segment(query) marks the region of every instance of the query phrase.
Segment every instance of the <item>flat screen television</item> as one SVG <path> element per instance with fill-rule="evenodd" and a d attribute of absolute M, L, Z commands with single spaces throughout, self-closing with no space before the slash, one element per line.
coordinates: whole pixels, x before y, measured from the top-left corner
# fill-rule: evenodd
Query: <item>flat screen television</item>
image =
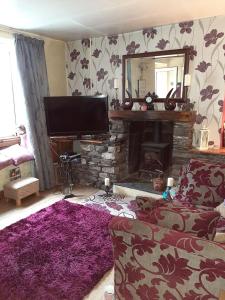
<path fill-rule="evenodd" d="M 98 96 L 76 96 L 44 97 L 44 103 L 46 118 L 48 136 L 66 136 L 83 135 L 100 134 L 107 133 L 109 129 L 108 110 L 108 97 L 103 95 Z"/>

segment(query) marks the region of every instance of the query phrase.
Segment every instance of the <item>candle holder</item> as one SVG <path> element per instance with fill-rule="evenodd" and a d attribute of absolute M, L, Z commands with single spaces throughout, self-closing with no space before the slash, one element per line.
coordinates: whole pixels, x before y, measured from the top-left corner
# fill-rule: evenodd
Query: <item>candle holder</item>
<path fill-rule="evenodd" d="M 108 197 L 112 196 L 111 186 L 109 185 L 105 185 L 105 193 L 107 193 L 103 196 Z"/>

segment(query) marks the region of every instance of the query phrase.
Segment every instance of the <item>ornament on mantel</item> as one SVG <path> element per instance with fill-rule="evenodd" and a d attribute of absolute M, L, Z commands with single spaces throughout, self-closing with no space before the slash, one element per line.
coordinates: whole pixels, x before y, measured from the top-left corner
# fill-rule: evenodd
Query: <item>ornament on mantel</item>
<path fill-rule="evenodd" d="M 209 134 L 209 129 L 205 127 L 204 126 L 201 130 L 200 128 L 199 135 L 199 150 L 208 150 Z"/>
<path fill-rule="evenodd" d="M 132 111 L 140 111 L 140 107 L 141 108 L 139 103 L 138 102 L 134 102 L 132 107 Z"/>
<path fill-rule="evenodd" d="M 145 101 L 147 106 L 147 110 L 154 110 L 154 102 L 158 97 L 154 92 L 152 93 L 148 92 L 145 97 Z"/>
<path fill-rule="evenodd" d="M 173 88 L 171 88 L 171 89 L 168 93 L 165 100 L 164 105 L 166 110 L 171 111 L 175 109 L 176 107 L 176 100 L 174 98 L 170 98 L 171 95 L 173 91 Z"/>
<path fill-rule="evenodd" d="M 114 110 L 120 110 L 120 102 L 118 98 L 119 81 L 119 79 L 118 78 L 114 78 L 113 86 L 115 90 L 115 95 L 117 96 L 113 99 L 112 100 L 110 106 L 114 108 Z"/>
<path fill-rule="evenodd" d="M 141 111 L 147 111 L 148 107 L 146 103 L 142 103 L 141 106 Z"/>
<path fill-rule="evenodd" d="M 131 110 L 133 106 L 133 101 L 130 97 L 129 99 L 124 99 L 123 101 L 122 108 L 125 110 Z"/>
<path fill-rule="evenodd" d="M 126 89 L 126 93 L 127 92 L 129 98 L 123 99 L 122 108 L 125 110 L 131 110 L 133 106 L 133 102 L 131 93 Z"/>

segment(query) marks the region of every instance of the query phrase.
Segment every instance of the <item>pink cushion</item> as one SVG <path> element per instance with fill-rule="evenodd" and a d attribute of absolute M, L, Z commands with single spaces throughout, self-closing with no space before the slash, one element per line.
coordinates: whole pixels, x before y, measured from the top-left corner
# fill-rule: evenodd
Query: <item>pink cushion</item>
<path fill-rule="evenodd" d="M 1 149 L 1 153 L 10 159 L 12 159 L 14 165 L 16 165 L 16 166 L 24 162 L 29 161 L 34 159 L 34 157 L 31 152 L 30 152 L 25 148 L 17 144 L 6 148 L 2 150 Z"/>
<path fill-rule="evenodd" d="M 0 154 L 0 170 L 1 170 L 10 165 L 13 164 L 13 160 L 10 158 L 1 153 L 2 151 L 1 149 Z"/>
<path fill-rule="evenodd" d="M 225 164 L 217 163 L 210 163 L 194 159 L 191 159 L 189 164 L 184 168 L 182 170 L 179 182 L 178 190 L 175 199 L 181 202 L 187 202 L 191 203 L 195 205 L 201 205 L 206 206 L 215 207 L 221 203 L 225 198 Z"/>
<path fill-rule="evenodd" d="M 220 217 L 220 213 L 213 211 L 207 211 L 199 209 L 192 207 L 184 207 L 174 206 L 170 203 L 169 205 L 156 208 L 148 213 L 144 212 L 136 212 L 138 219 L 147 222 L 160 226 L 168 228 L 181 232 L 189 233 L 196 236 L 207 239 L 213 240 L 216 232 L 216 226 L 218 221 Z"/>

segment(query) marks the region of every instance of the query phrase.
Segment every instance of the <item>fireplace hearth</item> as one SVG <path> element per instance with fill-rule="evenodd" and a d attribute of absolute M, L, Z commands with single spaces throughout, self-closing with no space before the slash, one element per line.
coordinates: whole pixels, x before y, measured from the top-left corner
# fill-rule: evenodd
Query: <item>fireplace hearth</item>
<path fill-rule="evenodd" d="M 109 177 L 112 182 L 148 182 L 154 173 L 162 169 L 165 176 L 171 176 L 177 178 L 180 167 L 190 158 L 192 145 L 193 126 L 196 115 L 196 112 L 184 112 L 174 111 L 170 112 L 164 111 L 149 111 L 145 112 L 139 111 L 110 111 L 109 116 L 111 123 L 110 134 L 103 139 L 91 141 L 81 141 L 81 154 L 82 158 L 80 167 L 77 167 L 76 172 L 81 184 L 88 184 L 100 187 L 104 187 L 104 178 Z"/>

